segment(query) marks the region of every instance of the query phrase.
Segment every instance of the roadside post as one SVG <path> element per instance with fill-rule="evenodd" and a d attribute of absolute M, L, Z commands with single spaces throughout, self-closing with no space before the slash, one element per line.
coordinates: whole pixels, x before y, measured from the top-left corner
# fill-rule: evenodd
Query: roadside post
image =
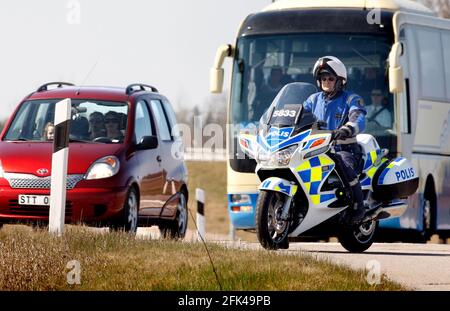
<path fill-rule="evenodd" d="M 205 194 L 203 189 L 197 188 L 196 189 L 197 210 L 196 221 L 197 222 L 198 238 L 197 236 L 198 241 L 205 240 L 206 240 L 205 233 L 206 233 L 205 228 L 204 208 L 205 200 Z"/>
<path fill-rule="evenodd" d="M 68 98 L 56 103 L 55 108 L 55 114 L 54 123 L 55 127 L 54 134 L 53 150 L 51 172 L 50 206 L 49 217 L 49 232 L 61 235 L 64 229 L 66 197 L 67 166 L 68 162 L 69 147 L 69 130 L 71 114 L 71 100 Z"/>

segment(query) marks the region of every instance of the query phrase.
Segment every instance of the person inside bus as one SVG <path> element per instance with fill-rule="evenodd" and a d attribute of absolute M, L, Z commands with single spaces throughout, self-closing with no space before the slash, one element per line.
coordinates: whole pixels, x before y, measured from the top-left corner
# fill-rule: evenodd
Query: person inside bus
<path fill-rule="evenodd" d="M 349 223 L 353 225 L 358 224 L 362 221 L 365 215 L 365 209 L 362 190 L 358 177 L 362 169 L 361 164 L 362 154 L 361 149 L 356 140 L 356 135 L 365 130 L 365 120 L 366 110 L 364 107 L 363 99 L 358 95 L 345 90 L 347 79 L 347 71 L 345 65 L 337 58 L 333 56 L 326 56 L 318 59 L 314 65 L 313 74 L 317 84 L 321 91 L 313 94 L 305 101 L 303 106 L 306 111 L 310 111 L 320 120 L 327 122 L 327 129 L 332 130 L 336 141 L 336 156 L 344 175 L 353 193 L 354 205 L 349 208 L 350 214 Z"/>
<path fill-rule="evenodd" d="M 271 68 L 270 73 L 266 81 L 261 84 L 258 93 L 257 91 L 253 103 L 252 110 L 250 114 L 251 119 L 258 120 L 270 105 L 273 100 L 281 89 L 285 84 L 283 80 L 284 77 L 283 72 L 281 67 L 277 66 Z M 261 74 L 262 77 L 262 71 Z"/>
<path fill-rule="evenodd" d="M 53 140 L 54 136 L 55 127 L 53 123 L 52 122 L 48 122 L 45 126 L 43 132 L 43 139 L 46 140 Z"/>
<path fill-rule="evenodd" d="M 284 75 L 281 67 L 272 67 L 270 73 L 266 83 L 263 84 L 261 88 L 263 96 L 266 98 L 269 105 L 284 85 L 283 80 Z"/>
<path fill-rule="evenodd" d="M 367 114 L 367 129 L 370 133 L 372 131 L 390 129 L 392 126 L 392 121 L 391 114 L 387 106 L 387 99 L 382 93 L 381 89 L 376 88 L 371 91 L 371 105 L 366 106 Z"/>
<path fill-rule="evenodd" d="M 89 117 L 89 125 L 90 131 L 89 136 L 92 140 L 99 137 L 104 137 L 106 136 L 106 132 L 103 113 L 96 111 L 92 113 L 91 113 Z"/>

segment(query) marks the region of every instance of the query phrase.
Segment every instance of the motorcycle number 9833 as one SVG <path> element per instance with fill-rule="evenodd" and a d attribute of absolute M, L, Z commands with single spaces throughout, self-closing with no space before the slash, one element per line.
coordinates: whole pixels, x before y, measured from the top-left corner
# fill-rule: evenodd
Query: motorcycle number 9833
<path fill-rule="evenodd" d="M 294 110 L 277 110 L 273 112 L 273 117 L 295 117 L 296 113 L 296 111 Z"/>

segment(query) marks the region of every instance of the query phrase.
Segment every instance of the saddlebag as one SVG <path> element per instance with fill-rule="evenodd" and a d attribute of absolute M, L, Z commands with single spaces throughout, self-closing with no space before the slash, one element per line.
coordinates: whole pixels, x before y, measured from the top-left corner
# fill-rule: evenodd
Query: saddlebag
<path fill-rule="evenodd" d="M 373 198 L 378 201 L 388 201 L 405 198 L 415 193 L 418 187 L 419 177 L 417 172 L 409 160 L 405 158 L 401 157 L 386 162 L 381 165 L 375 174 L 374 179 L 372 184 L 373 188 Z"/>

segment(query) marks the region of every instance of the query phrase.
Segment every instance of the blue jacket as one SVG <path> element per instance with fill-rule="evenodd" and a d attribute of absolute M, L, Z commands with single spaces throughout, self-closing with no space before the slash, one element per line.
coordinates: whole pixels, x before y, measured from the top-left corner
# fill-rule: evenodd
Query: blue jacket
<path fill-rule="evenodd" d="M 320 120 L 327 122 L 328 130 L 334 130 L 339 128 L 344 125 L 350 125 L 353 130 L 353 136 L 364 131 L 365 127 L 365 120 L 366 110 L 364 106 L 363 100 L 359 95 L 346 91 L 342 91 L 338 96 L 331 100 L 327 99 L 324 92 L 313 93 L 303 104 L 304 109 L 311 112 Z"/>

